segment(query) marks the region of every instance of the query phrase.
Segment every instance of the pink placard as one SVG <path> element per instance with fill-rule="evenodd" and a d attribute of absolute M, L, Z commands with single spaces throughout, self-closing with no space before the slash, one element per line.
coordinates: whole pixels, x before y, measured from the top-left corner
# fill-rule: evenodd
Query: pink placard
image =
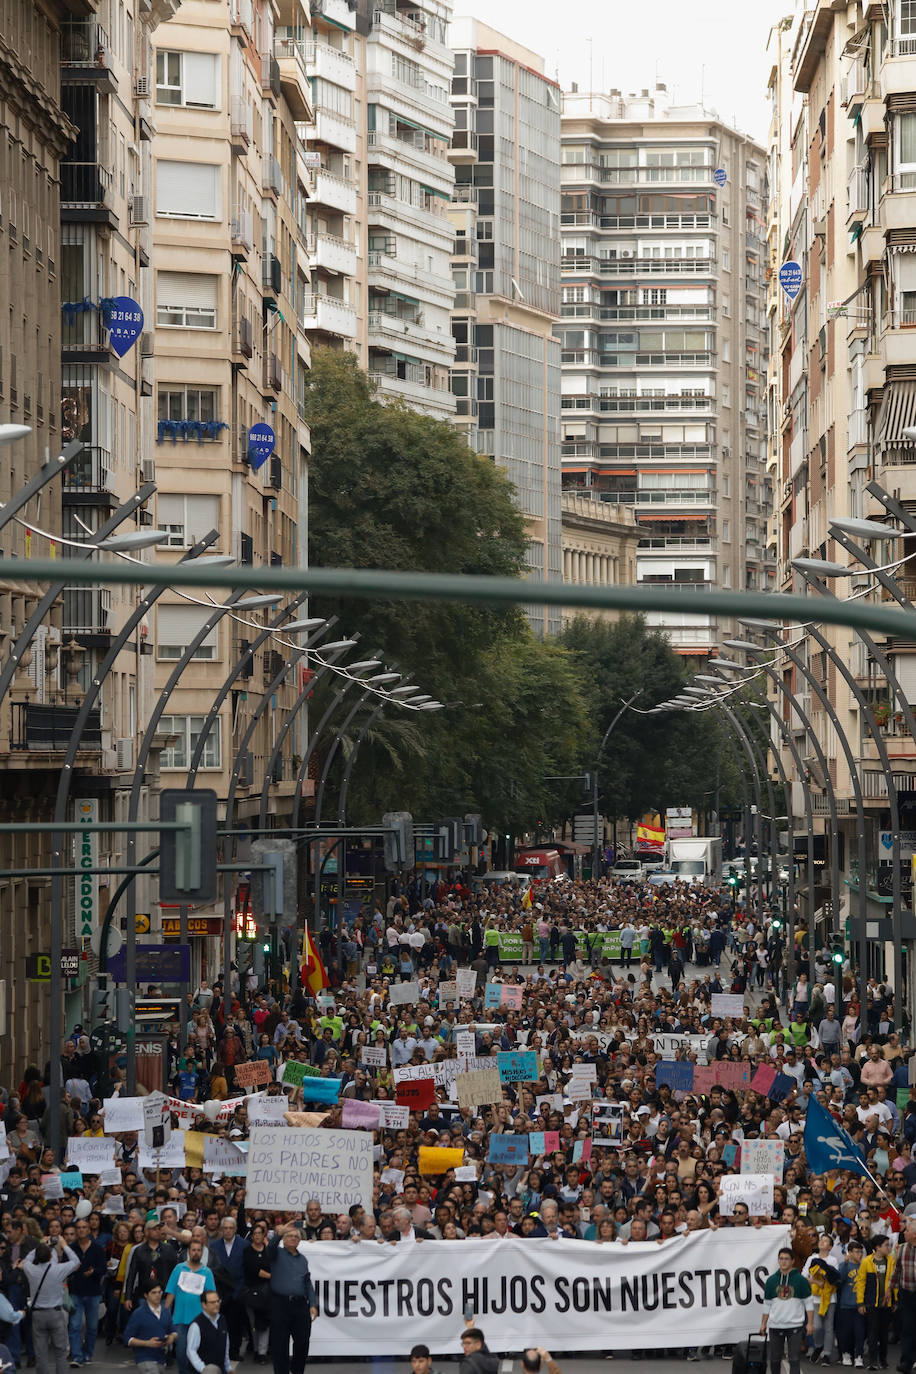
<path fill-rule="evenodd" d="M 762 1065 L 757 1068 L 750 1082 L 750 1086 L 754 1091 L 766 1096 L 772 1086 L 777 1074 L 776 1068 L 771 1065 Z"/>
<path fill-rule="evenodd" d="M 374 1103 L 348 1098 L 344 1098 L 342 1106 L 342 1127 L 346 1129 L 355 1128 L 361 1128 L 375 1130 L 380 1128 L 380 1111 L 378 1106 Z"/>
<path fill-rule="evenodd" d="M 750 1071 L 748 1064 L 727 1060 L 716 1061 L 713 1066 L 716 1076 L 716 1080 L 719 1085 L 731 1089 L 738 1089 L 749 1085 Z"/>
<path fill-rule="evenodd" d="M 521 1010 L 523 1005 L 524 990 L 521 986 L 515 985 L 503 985 L 501 992 L 500 1006 L 515 1010 Z"/>
<path fill-rule="evenodd" d="M 707 1094 L 716 1082 L 715 1066 L 701 1065 L 696 1065 L 694 1069 L 694 1078 L 693 1093 L 700 1095 Z"/>
<path fill-rule="evenodd" d="M 544 1151 L 548 1154 L 561 1149 L 559 1131 L 548 1131 L 544 1133 Z"/>

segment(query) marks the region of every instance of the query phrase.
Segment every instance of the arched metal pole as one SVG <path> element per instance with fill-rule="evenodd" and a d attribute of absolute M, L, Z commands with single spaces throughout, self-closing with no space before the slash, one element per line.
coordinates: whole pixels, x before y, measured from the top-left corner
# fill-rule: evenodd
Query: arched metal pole
<path fill-rule="evenodd" d="M 54 822 L 61 823 L 65 820 L 76 758 L 89 713 L 100 694 L 103 682 L 124 646 L 153 605 L 167 588 L 161 584 L 151 588 L 138 602 L 113 640 L 90 684 L 78 709 L 59 776 L 53 818 Z M 51 881 L 50 986 L 51 1000 L 49 1024 L 50 1042 L 50 1130 L 54 1151 L 60 1148 L 60 1111 L 62 1076 L 61 1055 L 63 982 L 61 968 L 63 937 L 63 877 L 55 874 Z M 52 834 L 51 868 L 62 868 L 65 837 L 61 831 Z M 186 553 L 181 562 L 193 560 L 219 537 L 214 529 Z M 128 936 L 133 923 L 128 920 Z"/>
<path fill-rule="evenodd" d="M 65 469 L 79 454 L 85 446 L 81 440 L 71 440 L 59 455 L 42 465 L 24 485 L 5 503 L 0 508 L 0 531 L 7 526 L 18 513 L 56 476 Z"/>

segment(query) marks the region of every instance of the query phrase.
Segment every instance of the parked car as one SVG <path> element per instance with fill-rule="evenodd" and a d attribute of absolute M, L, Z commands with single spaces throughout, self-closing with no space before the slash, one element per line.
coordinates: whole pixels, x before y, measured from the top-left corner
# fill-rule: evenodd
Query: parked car
<path fill-rule="evenodd" d="M 610 876 L 614 879 L 621 882 L 633 882 L 638 883 L 643 881 L 644 871 L 641 861 L 634 859 L 620 859 L 610 868 Z"/>

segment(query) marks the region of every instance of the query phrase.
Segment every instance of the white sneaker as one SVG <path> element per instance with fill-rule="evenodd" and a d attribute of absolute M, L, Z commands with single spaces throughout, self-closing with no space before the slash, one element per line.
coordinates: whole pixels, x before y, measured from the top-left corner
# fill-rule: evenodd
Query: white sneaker
<path fill-rule="evenodd" d="M 843 1366 L 851 1367 L 853 1363 L 852 1356 L 849 1354 L 843 1354 L 842 1358 L 842 1362 Z"/>
<path fill-rule="evenodd" d="M 864 1368 L 864 1360 L 862 1356 L 856 1356 L 854 1363 L 854 1368 Z"/>

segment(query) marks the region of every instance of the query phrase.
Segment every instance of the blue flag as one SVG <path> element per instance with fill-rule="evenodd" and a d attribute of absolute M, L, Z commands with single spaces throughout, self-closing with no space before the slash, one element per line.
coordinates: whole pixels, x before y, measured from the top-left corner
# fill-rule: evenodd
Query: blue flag
<path fill-rule="evenodd" d="M 869 1173 L 863 1156 L 845 1129 L 839 1125 L 824 1107 L 812 1096 L 808 1103 L 804 1133 L 804 1148 L 809 1167 L 814 1173 L 823 1173 L 833 1169 L 847 1170 L 869 1177 Z"/>

